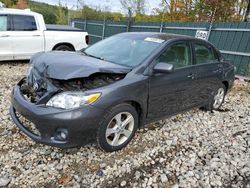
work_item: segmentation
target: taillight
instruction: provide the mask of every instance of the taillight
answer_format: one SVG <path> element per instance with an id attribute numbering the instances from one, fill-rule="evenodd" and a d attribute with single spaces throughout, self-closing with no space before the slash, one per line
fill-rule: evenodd
<path id="1" fill-rule="evenodd" d="M 89 36 L 87 34 L 85 37 L 86 44 L 88 45 L 89 43 Z"/>

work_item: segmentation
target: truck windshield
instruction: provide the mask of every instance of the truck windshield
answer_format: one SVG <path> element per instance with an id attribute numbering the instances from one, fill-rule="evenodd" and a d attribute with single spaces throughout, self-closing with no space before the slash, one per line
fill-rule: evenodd
<path id="1" fill-rule="evenodd" d="M 134 37 L 118 36 L 114 36 L 109 38 L 108 38 L 97 43 L 91 46 L 84 51 L 83 51 L 86 55 L 107 61 L 117 64 L 133 67 L 141 63 L 147 57 L 158 47 L 162 44 L 161 43 L 143 39 L 138 39 Z"/>

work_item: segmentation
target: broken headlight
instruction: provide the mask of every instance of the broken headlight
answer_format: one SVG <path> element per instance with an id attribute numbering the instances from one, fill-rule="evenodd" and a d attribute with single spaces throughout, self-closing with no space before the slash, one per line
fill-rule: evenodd
<path id="1" fill-rule="evenodd" d="M 87 95 L 82 93 L 83 92 L 64 92 L 56 95 L 49 100 L 46 105 L 49 106 L 57 108 L 67 109 L 71 109 L 78 108 L 84 105 L 90 104 L 96 101 L 101 95 L 101 93 L 96 93 Z"/>

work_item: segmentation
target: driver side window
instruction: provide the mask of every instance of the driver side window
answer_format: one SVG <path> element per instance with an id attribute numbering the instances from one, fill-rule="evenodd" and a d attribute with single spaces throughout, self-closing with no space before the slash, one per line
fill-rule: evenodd
<path id="1" fill-rule="evenodd" d="M 7 16 L 4 15 L 0 15 L 0 31 L 7 31 Z"/>
<path id="2" fill-rule="evenodd" d="M 188 44 L 186 43 L 177 43 L 179 44 L 174 44 L 171 46 L 158 57 L 156 61 L 158 62 L 156 63 L 164 63 L 173 64 L 175 68 L 179 68 L 184 67 L 188 65 L 190 65 L 190 49 Z"/>

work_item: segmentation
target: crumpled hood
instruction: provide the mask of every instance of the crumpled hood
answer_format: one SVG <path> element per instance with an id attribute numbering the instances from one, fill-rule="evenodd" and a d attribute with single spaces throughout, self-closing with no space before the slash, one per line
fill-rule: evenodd
<path id="1" fill-rule="evenodd" d="M 48 78 L 63 80 L 67 80 L 77 78 L 87 77 L 95 73 L 128 73 L 131 69 L 131 68 L 101 60 L 84 55 L 79 53 L 71 52 L 60 52 L 56 52 L 38 53 L 31 58 L 31 62 L 33 65 L 34 69 L 44 76 Z"/>

